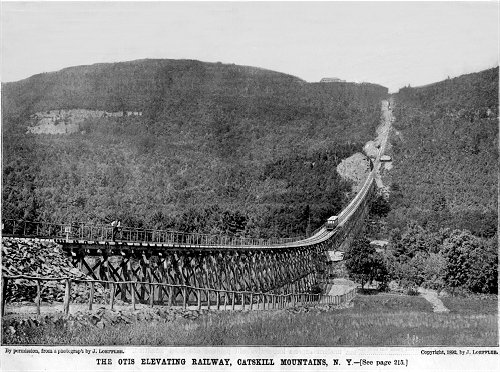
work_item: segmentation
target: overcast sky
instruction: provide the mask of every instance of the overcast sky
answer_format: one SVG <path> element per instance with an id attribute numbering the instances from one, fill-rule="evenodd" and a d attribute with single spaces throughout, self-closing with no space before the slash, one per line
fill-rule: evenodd
<path id="1" fill-rule="evenodd" d="M 384 85 L 395 91 L 405 85 L 417 86 L 441 80 L 447 77 L 478 71 L 499 65 L 499 2 L 486 2 L 403 3 L 387 2 L 326 2 L 228 3 L 115 2 L 81 3 L 2 3 L 2 55 L 1 78 L 3 82 L 19 80 L 41 72 L 55 71 L 68 66 L 149 58 L 193 59 L 210 62 L 234 63 L 261 67 L 294 75 L 308 81 L 317 81 L 324 77 L 337 77 L 351 81 L 367 81 Z"/>

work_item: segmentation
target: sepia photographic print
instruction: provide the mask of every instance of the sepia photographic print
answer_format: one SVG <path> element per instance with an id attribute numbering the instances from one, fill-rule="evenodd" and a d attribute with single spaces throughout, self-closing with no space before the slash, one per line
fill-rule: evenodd
<path id="1" fill-rule="evenodd" d="M 26 2 L 9 1 L 1 3 L 1 226 L 1 330 L 0 371 L 398 371 L 403 370 L 498 371 L 498 260 L 499 2 L 440 2 L 212 2 L 170 1 Z"/>

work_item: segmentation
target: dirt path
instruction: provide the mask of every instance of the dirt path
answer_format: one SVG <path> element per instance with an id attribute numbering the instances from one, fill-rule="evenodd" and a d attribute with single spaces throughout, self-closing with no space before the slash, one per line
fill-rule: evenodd
<path id="1" fill-rule="evenodd" d="M 367 142 L 363 149 L 364 151 L 369 157 L 375 158 L 379 155 L 377 154 L 384 155 L 387 145 L 392 123 L 394 120 L 392 108 L 394 104 L 392 97 L 388 100 L 383 100 L 381 104 L 381 109 L 382 113 L 381 118 L 381 122 L 376 131 L 377 135 L 375 140 Z M 387 191 L 383 184 L 380 173 L 382 165 L 383 164 L 379 163 L 376 173 L 375 179 L 378 187 L 386 192 Z"/>
<path id="2" fill-rule="evenodd" d="M 436 312 L 449 312 L 449 309 L 444 306 L 443 302 L 439 299 L 436 291 L 422 288 L 419 288 L 418 290 L 421 296 L 429 302 L 433 307 L 433 311 Z"/>
<path id="3" fill-rule="evenodd" d="M 340 295 L 347 293 L 348 291 L 357 286 L 354 282 L 351 281 L 346 279 L 339 278 L 333 280 L 333 285 L 329 288 L 329 292 L 327 294 L 331 296 Z"/>

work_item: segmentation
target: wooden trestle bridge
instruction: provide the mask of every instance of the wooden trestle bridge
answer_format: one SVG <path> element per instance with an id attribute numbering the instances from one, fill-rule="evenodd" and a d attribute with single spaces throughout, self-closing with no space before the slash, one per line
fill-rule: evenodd
<path id="1" fill-rule="evenodd" d="M 351 202 L 338 216 L 338 224 L 334 230 L 328 230 L 325 225 L 308 238 L 268 239 L 239 238 L 198 234 L 187 234 L 169 231 L 123 228 L 112 241 L 112 226 L 95 226 L 76 224 L 69 226 L 37 222 L 3 220 L 2 236 L 49 239 L 61 245 L 65 253 L 71 258 L 74 265 L 96 281 L 118 283 L 112 287 L 114 296 L 128 302 L 137 300 L 142 303 L 175 304 L 179 296 L 188 302 L 191 298 L 200 303 L 200 294 L 193 288 L 208 288 L 225 292 L 240 291 L 275 294 L 308 292 L 326 263 L 326 255 L 328 250 L 341 250 L 359 230 L 368 211 L 369 202 L 375 191 L 374 170 L 371 171 L 362 188 Z M 155 292 L 148 283 L 164 283 Z M 138 285 L 117 284 L 135 282 Z"/>

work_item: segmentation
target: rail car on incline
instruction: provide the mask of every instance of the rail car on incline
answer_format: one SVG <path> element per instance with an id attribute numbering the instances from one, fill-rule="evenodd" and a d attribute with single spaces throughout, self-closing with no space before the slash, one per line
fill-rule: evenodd
<path id="1" fill-rule="evenodd" d="M 338 224 L 338 216 L 333 216 L 329 217 L 326 223 L 326 229 L 330 231 L 331 230 L 335 229 L 335 228 Z"/>

